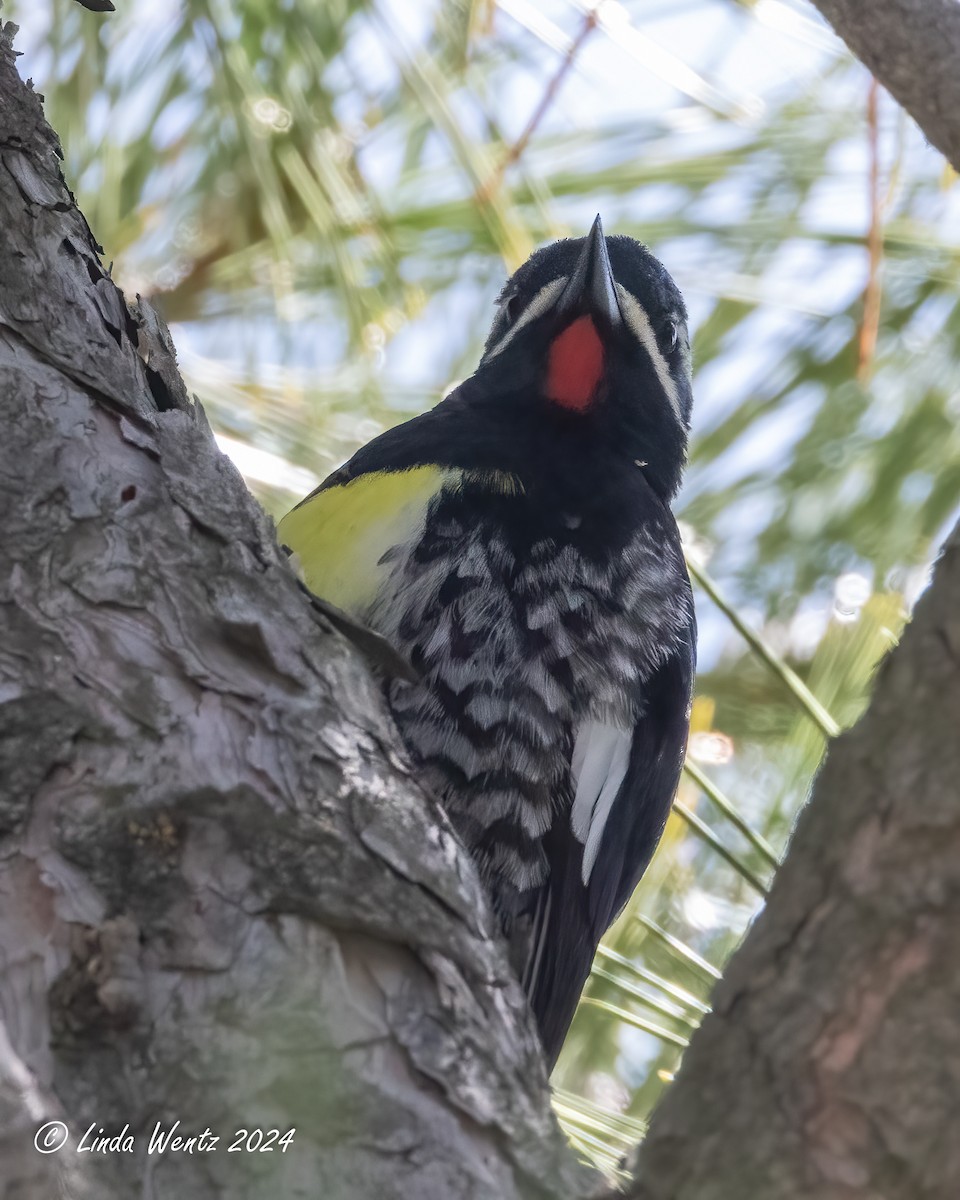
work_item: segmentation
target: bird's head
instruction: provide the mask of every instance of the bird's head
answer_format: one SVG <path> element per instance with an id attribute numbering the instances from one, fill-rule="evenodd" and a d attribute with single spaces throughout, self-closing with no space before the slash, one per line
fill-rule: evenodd
<path id="1" fill-rule="evenodd" d="M 522 393 L 548 420 L 554 418 L 577 434 L 597 433 L 643 464 L 647 475 L 660 493 L 670 497 L 678 487 L 685 454 L 692 402 L 691 359 L 685 307 L 679 290 L 662 264 L 641 244 L 628 236 L 604 236 L 599 215 L 586 238 L 561 240 L 537 251 L 506 283 L 498 300 L 498 309 L 476 376 L 491 394 Z"/>

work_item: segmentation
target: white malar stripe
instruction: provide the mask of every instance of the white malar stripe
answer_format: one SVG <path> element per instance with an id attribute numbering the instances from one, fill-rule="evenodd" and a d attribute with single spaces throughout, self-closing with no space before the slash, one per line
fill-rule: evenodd
<path id="1" fill-rule="evenodd" d="M 656 337 L 646 311 L 635 297 L 622 285 L 617 282 L 616 287 L 621 309 L 629 327 L 648 353 L 662 387 L 669 400 L 678 421 L 682 423 L 683 419 L 680 410 L 676 384 L 670 373 L 669 366 L 659 348 Z"/>
<path id="2" fill-rule="evenodd" d="M 568 276 L 561 276 L 544 285 L 523 311 L 518 319 L 484 356 L 484 361 L 488 361 L 503 351 L 518 331 L 546 312 L 558 298 L 568 282 Z"/>
<path id="3" fill-rule="evenodd" d="M 584 885 L 588 884 L 596 860 L 607 819 L 627 772 L 633 738 L 633 730 L 590 719 L 581 724 L 576 734 L 571 763 L 571 772 L 575 793 L 571 814 L 571 827 L 574 835 L 583 845 L 582 877 Z"/>

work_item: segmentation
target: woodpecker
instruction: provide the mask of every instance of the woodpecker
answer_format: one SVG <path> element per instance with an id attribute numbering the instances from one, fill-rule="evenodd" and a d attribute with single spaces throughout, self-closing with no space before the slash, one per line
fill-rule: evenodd
<path id="1" fill-rule="evenodd" d="M 297 557 L 309 590 L 385 637 L 412 665 L 419 679 L 388 682 L 388 702 L 409 751 L 480 870 L 534 1013 L 550 1068 L 556 1060 L 602 935 L 630 898 L 660 839 L 679 779 L 687 735 L 694 673 L 696 629 L 691 589 L 670 504 L 682 477 L 692 403 L 691 362 L 685 307 L 679 290 L 661 263 L 642 244 L 627 236 L 604 236 L 599 215 L 587 237 L 559 241 L 537 251 L 505 284 L 477 371 L 434 408 L 376 437 L 280 521 L 280 539 Z"/>

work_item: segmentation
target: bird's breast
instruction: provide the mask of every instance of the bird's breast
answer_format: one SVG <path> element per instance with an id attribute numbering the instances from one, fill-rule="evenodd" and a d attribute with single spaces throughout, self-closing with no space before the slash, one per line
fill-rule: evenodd
<path id="1" fill-rule="evenodd" d="M 365 619 L 407 655 L 421 675 L 420 683 L 392 683 L 389 699 L 401 732 L 482 868 L 522 889 L 539 884 L 547 870 L 540 841 L 558 814 L 572 805 L 570 766 L 574 726 L 587 715 L 629 726 L 643 710 L 643 685 L 675 643 L 689 615 L 684 568 L 674 539 L 654 521 L 645 521 L 616 553 L 604 553 L 602 544 L 587 548 L 594 531 L 560 513 L 554 531 L 545 537 L 522 494 L 485 500 L 484 495 L 449 487 L 433 498 L 419 536 L 391 548 L 386 557 L 390 569 Z"/>

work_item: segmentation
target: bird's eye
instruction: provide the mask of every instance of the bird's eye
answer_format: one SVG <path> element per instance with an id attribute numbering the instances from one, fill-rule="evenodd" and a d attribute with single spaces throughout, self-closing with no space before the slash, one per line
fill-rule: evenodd
<path id="1" fill-rule="evenodd" d="M 509 323 L 512 324 L 517 320 L 524 306 L 522 296 L 518 293 L 513 293 L 506 301 L 504 305 L 504 310 Z"/>
<path id="2" fill-rule="evenodd" d="M 680 336 L 678 323 L 673 319 L 667 322 L 662 335 L 665 348 L 668 354 L 674 352 L 678 345 Z"/>

